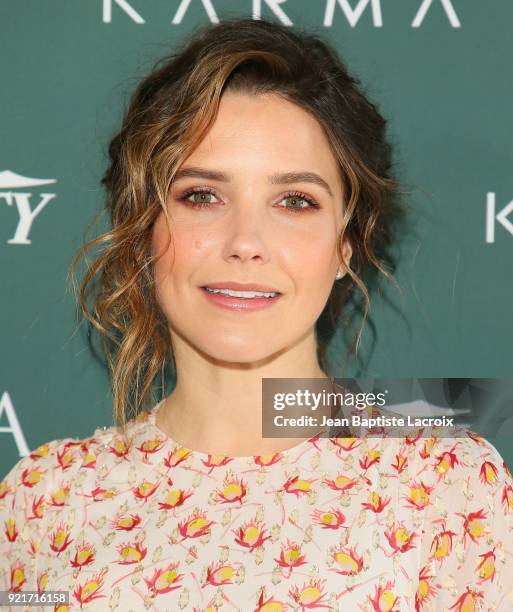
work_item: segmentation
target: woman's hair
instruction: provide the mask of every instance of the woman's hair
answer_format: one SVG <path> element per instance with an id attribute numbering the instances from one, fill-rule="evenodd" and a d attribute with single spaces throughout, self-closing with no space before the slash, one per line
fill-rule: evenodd
<path id="1" fill-rule="evenodd" d="M 316 324 L 319 364 L 331 379 L 332 375 L 326 356 L 327 342 L 342 318 L 345 332 L 350 328 L 349 301 L 355 299 L 353 287 L 359 288 L 364 300 L 364 315 L 356 341 L 357 349 L 370 303 L 369 291 L 363 279 L 364 274 L 383 274 L 401 290 L 386 268 L 387 263 L 396 269 L 388 248 L 393 245 L 393 230 L 402 213 L 398 196 L 399 183 L 391 177 L 391 147 L 385 138 L 386 121 L 360 90 L 358 78 L 352 77 L 335 51 L 317 35 L 262 20 L 243 18 L 201 28 L 182 46 L 157 62 L 150 74 L 139 83 L 132 96 L 119 131 L 109 144 L 110 163 L 102 180 L 107 196 L 106 205 L 112 229 L 83 245 L 72 261 L 70 273 L 81 312 L 98 332 L 112 378 L 114 417 L 125 434 L 125 423 L 153 403 L 153 384 L 169 365 L 176 374 L 173 349 L 168 324 L 157 302 L 152 263 L 159 254 L 152 254 L 152 225 L 163 210 L 172 236 L 166 203 L 174 174 L 206 134 L 215 119 L 222 94 L 227 90 L 255 94 L 273 93 L 309 112 L 322 126 L 340 170 L 344 190 L 343 227 L 337 247 L 341 263 L 343 240 L 349 240 L 352 248 L 351 266 L 342 280 L 335 282 L 323 313 Z M 77 295 L 76 268 L 79 259 L 95 246 L 103 246 L 99 255 L 88 265 Z M 88 296 L 92 298 L 91 308 L 87 304 Z"/>

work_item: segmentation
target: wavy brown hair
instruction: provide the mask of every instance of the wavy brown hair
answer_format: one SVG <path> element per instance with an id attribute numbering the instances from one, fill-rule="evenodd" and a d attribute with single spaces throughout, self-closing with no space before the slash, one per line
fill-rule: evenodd
<path id="1" fill-rule="evenodd" d="M 350 329 L 358 306 L 349 315 L 351 299 L 357 305 L 355 286 L 363 298 L 363 314 L 360 330 L 347 354 L 357 351 L 371 298 L 363 275 L 381 274 L 400 288 L 386 268 L 395 266 L 389 251 L 402 209 L 398 197 L 399 184 L 391 175 L 391 147 L 386 136 L 386 121 L 361 90 L 360 81 L 351 75 L 334 49 L 317 35 L 267 21 L 242 18 L 204 27 L 195 31 L 186 43 L 158 61 L 135 89 L 118 132 L 113 137 L 108 148 L 110 161 L 102 181 L 106 191 L 106 207 L 110 220 L 110 230 L 85 243 L 73 259 L 69 274 L 78 302 L 79 311 L 98 332 L 112 380 L 114 418 L 124 434 L 126 422 L 154 403 L 153 386 L 169 364 L 175 374 L 173 345 L 166 320 L 157 302 L 152 265 L 156 257 L 151 248 L 152 226 L 162 210 L 166 216 L 171 240 L 172 230 L 165 202 L 175 173 L 205 135 L 215 119 L 221 97 L 226 90 L 258 94 L 273 93 L 305 109 L 321 124 L 340 169 L 344 189 L 343 226 L 337 248 L 341 263 L 343 241 L 349 240 L 353 250 L 350 267 L 342 279 L 336 282 L 316 327 L 319 365 L 333 379 L 326 355 L 327 342 L 342 320 L 345 333 Z M 77 263 L 94 247 L 100 247 L 100 254 L 88 264 L 79 289 L 76 280 Z"/>

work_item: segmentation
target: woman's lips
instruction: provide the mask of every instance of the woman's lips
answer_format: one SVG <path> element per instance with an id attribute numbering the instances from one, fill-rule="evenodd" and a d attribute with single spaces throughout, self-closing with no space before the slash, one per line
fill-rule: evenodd
<path id="1" fill-rule="evenodd" d="M 229 310 L 243 311 L 244 312 L 260 310 L 271 307 L 274 304 L 282 297 L 282 293 L 272 297 L 264 297 L 244 298 L 234 297 L 218 293 L 211 293 L 201 286 L 200 289 L 210 303 L 218 307 Z"/>

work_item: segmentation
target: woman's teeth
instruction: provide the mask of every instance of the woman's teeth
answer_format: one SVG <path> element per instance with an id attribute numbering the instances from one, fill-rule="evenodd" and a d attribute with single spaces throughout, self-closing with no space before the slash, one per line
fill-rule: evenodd
<path id="1" fill-rule="evenodd" d="M 265 293 L 267 292 L 249 291 L 237 291 L 226 289 L 212 289 L 208 287 L 205 287 L 205 290 L 211 293 L 219 293 L 233 297 L 243 298 L 247 298 L 264 297 L 269 298 L 278 295 L 277 293 L 273 292 Z"/>

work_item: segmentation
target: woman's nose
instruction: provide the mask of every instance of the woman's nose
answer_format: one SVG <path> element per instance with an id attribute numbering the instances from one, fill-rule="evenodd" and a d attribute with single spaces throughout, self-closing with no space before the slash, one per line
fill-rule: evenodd
<path id="1" fill-rule="evenodd" d="M 224 244 L 224 258 L 237 258 L 244 261 L 252 259 L 256 257 L 264 260 L 268 258 L 267 247 L 267 239 L 265 229 L 266 224 L 262 210 L 257 210 L 257 205 L 252 206 L 242 206 L 231 215 L 226 227 L 226 234 Z"/>

